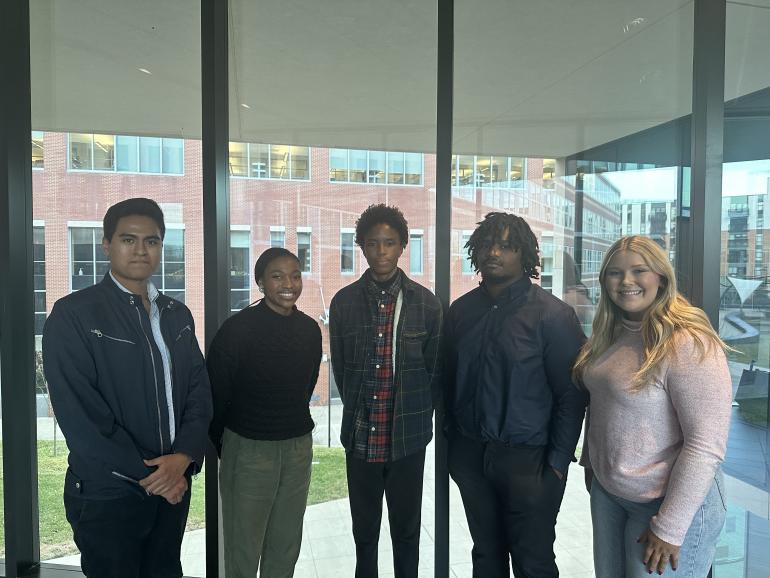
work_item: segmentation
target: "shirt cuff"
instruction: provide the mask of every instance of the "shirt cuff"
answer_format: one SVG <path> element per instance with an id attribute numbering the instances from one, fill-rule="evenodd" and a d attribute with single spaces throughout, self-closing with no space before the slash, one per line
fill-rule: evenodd
<path id="1" fill-rule="evenodd" d="M 574 456 L 556 450 L 550 449 L 547 460 L 549 465 L 563 474 L 567 472 L 570 462 L 576 461 Z"/>

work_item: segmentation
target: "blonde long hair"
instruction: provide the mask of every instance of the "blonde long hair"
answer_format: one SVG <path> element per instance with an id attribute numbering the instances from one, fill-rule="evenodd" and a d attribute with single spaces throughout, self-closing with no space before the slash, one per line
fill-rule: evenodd
<path id="1" fill-rule="evenodd" d="M 623 311 L 609 299 L 605 284 L 606 270 L 611 259 L 621 251 L 634 252 L 641 256 L 649 268 L 661 277 L 661 286 L 655 299 L 644 315 L 641 327 L 644 355 L 642 365 L 632 378 L 631 391 L 640 391 L 650 382 L 663 361 L 676 352 L 675 334 L 679 331 L 687 333 L 694 338 L 695 346 L 702 360 L 712 347 L 729 349 L 722 341 L 712 327 L 707 317 L 702 310 L 690 304 L 677 290 L 674 270 L 667 256 L 657 243 L 646 237 L 638 236 L 628 236 L 621 238 L 612 245 L 604 257 L 599 274 L 601 293 L 592 328 L 592 335 L 581 350 L 573 369 L 573 376 L 577 383 L 582 383 L 586 369 L 613 344 L 622 330 Z"/>

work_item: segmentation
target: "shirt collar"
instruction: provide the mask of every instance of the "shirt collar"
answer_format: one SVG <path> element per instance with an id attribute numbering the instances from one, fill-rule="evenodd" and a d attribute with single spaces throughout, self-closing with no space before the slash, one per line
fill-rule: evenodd
<path id="1" fill-rule="evenodd" d="M 151 302 L 155 302 L 160 293 L 151 280 L 148 280 L 147 286 L 148 292 L 148 297 Z M 124 292 L 130 294 L 134 294 L 132 292 L 119 282 L 110 269 L 109 274 L 112 280 L 116 285 L 120 289 Z"/>
<path id="2" fill-rule="evenodd" d="M 500 295 L 495 301 L 512 301 L 528 291 L 531 286 L 531 280 L 527 275 L 522 275 L 522 277 L 513 283 L 504 291 Z M 486 284 L 482 280 L 480 286 L 483 292 L 491 299 L 492 298 L 488 291 Z"/>
<path id="3" fill-rule="evenodd" d="M 391 283 L 383 289 L 380 285 L 375 282 L 371 275 L 370 270 L 367 270 L 366 279 L 366 285 L 368 293 L 373 296 L 379 297 L 383 290 L 393 298 L 397 298 L 401 290 L 402 280 L 402 274 L 399 267 L 391 280 Z"/>

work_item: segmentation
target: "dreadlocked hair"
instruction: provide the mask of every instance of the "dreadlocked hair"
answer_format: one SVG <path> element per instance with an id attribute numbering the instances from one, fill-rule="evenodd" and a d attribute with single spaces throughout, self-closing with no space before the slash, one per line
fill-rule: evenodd
<path id="1" fill-rule="evenodd" d="M 521 253 L 521 262 L 524 275 L 536 280 L 540 277 L 537 268 L 541 266 L 539 255 L 539 247 L 537 239 L 527 222 L 519 216 L 502 212 L 489 212 L 470 237 L 464 247 L 468 252 L 472 266 L 477 273 L 480 271 L 479 252 L 491 238 L 492 243 L 501 241 L 504 232 L 508 229 L 508 242 Z"/>
<path id="2" fill-rule="evenodd" d="M 394 206 L 388 206 L 384 204 L 377 204 L 375 205 L 370 205 L 360 216 L 356 223 L 355 230 L 355 243 L 360 247 L 364 248 L 365 238 L 366 234 L 376 225 L 386 224 L 398 232 L 402 248 L 406 247 L 408 243 L 409 237 L 408 224 L 403 214 L 400 209 Z"/>

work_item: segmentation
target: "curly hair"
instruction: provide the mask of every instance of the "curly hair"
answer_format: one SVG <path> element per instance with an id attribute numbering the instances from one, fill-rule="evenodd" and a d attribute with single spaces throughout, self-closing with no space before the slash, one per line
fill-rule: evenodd
<path id="1" fill-rule="evenodd" d="M 480 271 L 479 252 L 488 243 L 490 239 L 494 242 L 499 242 L 504 232 L 508 230 L 508 242 L 521 252 L 521 261 L 523 273 L 532 279 L 539 279 L 537 268 L 541 266 L 539 255 L 539 247 L 537 239 L 527 222 L 522 218 L 512 214 L 501 212 L 489 212 L 470 237 L 464 247 L 468 252 L 472 266 L 477 273 Z"/>
<path id="2" fill-rule="evenodd" d="M 376 205 L 370 205 L 360 216 L 356 222 L 355 231 L 355 243 L 360 247 L 364 248 L 364 236 L 375 226 L 381 224 L 387 224 L 398 232 L 402 247 L 406 247 L 409 239 L 408 224 L 402 212 L 396 206 L 388 206 L 384 204 L 378 204 Z"/>

